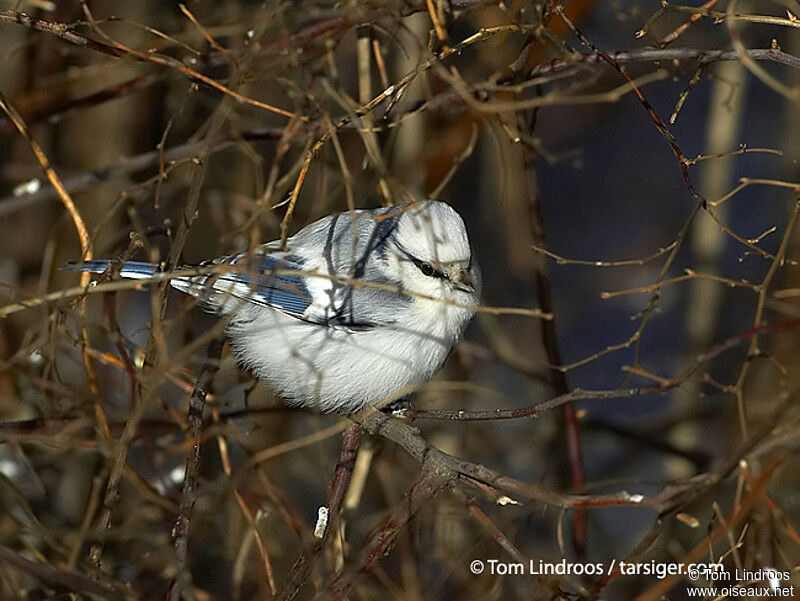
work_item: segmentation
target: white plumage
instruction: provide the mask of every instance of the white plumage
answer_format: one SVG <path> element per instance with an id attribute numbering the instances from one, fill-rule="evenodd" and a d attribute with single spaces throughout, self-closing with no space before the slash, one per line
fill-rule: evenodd
<path id="1" fill-rule="evenodd" d="M 347 413 L 402 398 L 435 376 L 474 314 L 480 295 L 480 275 L 461 216 L 443 202 L 432 200 L 394 207 L 355 211 L 328 216 L 309 225 L 287 240 L 287 250 L 279 250 L 279 242 L 266 243 L 252 252 L 217 259 L 211 263 L 232 266 L 230 273 L 181 277 L 171 280 L 173 286 L 200 299 L 205 308 L 228 316 L 227 334 L 236 357 L 291 404 L 313 407 L 325 412 Z M 124 277 L 147 277 L 158 270 L 152 263 L 128 262 L 118 272 Z M 103 272 L 109 261 L 93 261 L 69 267 L 86 271 Z"/>

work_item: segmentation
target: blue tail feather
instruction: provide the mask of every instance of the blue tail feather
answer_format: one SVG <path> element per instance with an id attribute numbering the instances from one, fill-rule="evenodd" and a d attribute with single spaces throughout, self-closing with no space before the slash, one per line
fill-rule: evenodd
<path id="1" fill-rule="evenodd" d="M 159 271 L 159 267 L 157 264 L 138 261 L 127 261 L 121 265 L 119 273 L 122 277 L 137 279 L 138 278 L 150 277 Z M 82 262 L 70 262 L 60 268 L 61 271 L 77 271 L 95 273 L 102 273 L 106 271 L 111 261 L 107 260 L 91 260 Z"/>
<path id="2" fill-rule="evenodd" d="M 301 318 L 314 301 L 305 278 L 299 274 L 303 264 L 303 259 L 292 261 L 276 256 L 257 256 L 251 261 L 253 273 L 242 273 L 238 272 L 179 276 L 180 267 L 169 281 L 170 285 L 180 291 L 199 299 L 204 309 L 217 313 L 228 313 L 241 307 L 243 302 L 273 308 Z M 158 264 L 138 261 L 128 261 L 121 264 L 116 262 L 118 276 L 130 279 L 147 279 L 163 270 Z M 109 260 L 89 260 L 81 262 L 71 262 L 61 267 L 61 271 L 77 271 L 98 274 L 105 273 L 114 262 Z M 238 261 L 247 255 L 241 254 L 203 263 L 199 265 L 230 264 L 233 269 L 249 266 Z M 281 270 L 298 271 L 298 275 L 274 273 Z"/>

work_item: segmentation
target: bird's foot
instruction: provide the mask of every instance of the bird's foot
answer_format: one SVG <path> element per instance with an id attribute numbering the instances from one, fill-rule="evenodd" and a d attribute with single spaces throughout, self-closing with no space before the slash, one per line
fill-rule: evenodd
<path id="1" fill-rule="evenodd" d="M 381 411 L 392 416 L 400 418 L 406 418 L 409 410 L 413 408 L 413 403 L 408 399 L 402 398 L 397 400 L 396 400 L 381 408 Z"/>

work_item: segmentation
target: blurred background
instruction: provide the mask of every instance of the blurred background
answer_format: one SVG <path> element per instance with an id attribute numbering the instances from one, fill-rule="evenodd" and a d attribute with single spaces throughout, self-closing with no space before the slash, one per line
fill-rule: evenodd
<path id="1" fill-rule="evenodd" d="M 728 569 L 772 567 L 798 574 L 798 517 L 800 238 L 796 219 L 800 186 L 800 6 L 795 2 L 709 0 L 702 7 L 634 0 L 553 2 L 461 0 L 297 1 L 78 2 L 0 1 L 0 389 L 0 598 L 65 599 L 80 595 L 163 599 L 181 567 L 172 544 L 190 438 L 187 431 L 188 398 L 222 324 L 163 286 L 83 294 L 78 276 L 57 267 L 85 256 L 193 263 L 280 237 L 283 218 L 289 233 L 330 212 L 436 196 L 463 214 L 484 272 L 484 306 L 546 310 L 550 322 L 522 312 L 481 312 L 437 379 L 413 396 L 416 409 L 482 410 L 528 407 L 576 389 L 621 392 L 577 401 L 532 418 L 491 421 L 414 420 L 424 438 L 444 451 L 556 492 L 595 495 L 624 490 L 649 497 L 677 487 L 686 492 L 660 510 L 616 506 L 577 511 L 531 502 L 503 505 L 472 488 L 473 505 L 444 490 L 402 529 L 394 549 L 354 582 L 353 599 L 686 598 L 689 580 L 633 576 L 502 576 L 469 573 L 471 559 L 568 561 L 722 561 Z M 226 348 L 205 409 L 196 503 L 188 539 L 185 599 L 264 599 L 286 594 L 287 575 L 310 538 L 336 463 L 345 419 L 289 409 L 236 364 Z M 341 528 L 317 558 L 297 597 L 310 599 L 359 554 L 373 529 L 419 477 L 419 465 L 392 442 L 364 436 L 361 452 L 364 482 L 346 501 Z"/>

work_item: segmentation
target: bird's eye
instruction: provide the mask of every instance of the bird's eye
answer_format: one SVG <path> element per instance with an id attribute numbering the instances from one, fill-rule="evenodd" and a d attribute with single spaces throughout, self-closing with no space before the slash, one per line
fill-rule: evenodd
<path id="1" fill-rule="evenodd" d="M 436 271 L 434 267 L 429 263 L 423 262 L 419 264 L 419 268 L 425 276 L 433 276 Z"/>

